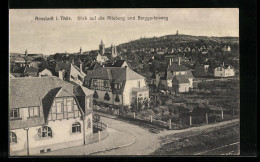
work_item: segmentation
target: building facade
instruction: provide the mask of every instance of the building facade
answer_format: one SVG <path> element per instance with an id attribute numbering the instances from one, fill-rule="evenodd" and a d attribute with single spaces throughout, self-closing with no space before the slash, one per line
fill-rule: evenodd
<path id="1" fill-rule="evenodd" d="M 93 97 L 96 101 L 104 103 L 111 105 L 119 105 L 130 106 L 135 99 L 138 98 L 140 102 L 144 101 L 149 99 L 149 89 L 146 84 L 144 77 L 127 67 L 123 68 L 117 67 L 102 67 L 90 73 L 85 77 L 84 86 L 94 91 Z"/>
<path id="2" fill-rule="evenodd" d="M 224 62 L 222 66 L 219 66 L 214 69 L 214 77 L 230 77 L 235 76 L 235 72 L 233 67 L 230 65 L 224 65 Z"/>
<path id="3" fill-rule="evenodd" d="M 92 120 L 92 100 L 93 92 L 85 87 L 70 84 L 56 77 L 37 77 L 33 78 L 18 78 L 10 79 L 10 104 L 9 108 L 10 118 L 9 125 L 10 131 L 9 133 L 10 137 L 9 141 L 10 143 L 10 155 L 36 155 L 55 150 L 87 144 L 86 136 L 93 133 Z"/>

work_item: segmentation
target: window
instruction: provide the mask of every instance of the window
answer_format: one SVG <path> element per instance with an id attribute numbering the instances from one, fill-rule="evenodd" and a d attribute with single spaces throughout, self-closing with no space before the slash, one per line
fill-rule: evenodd
<path id="1" fill-rule="evenodd" d="M 121 87 L 121 85 L 117 83 L 115 83 L 114 86 L 115 89 L 120 89 Z"/>
<path id="2" fill-rule="evenodd" d="M 83 82 L 84 80 L 82 77 L 78 75 L 78 80 L 79 80 Z"/>
<path id="3" fill-rule="evenodd" d="M 88 118 L 87 123 L 87 128 L 91 128 L 91 122 L 90 118 Z"/>
<path id="4" fill-rule="evenodd" d="M 108 81 L 104 81 L 104 88 L 108 88 Z"/>
<path id="5" fill-rule="evenodd" d="M 120 102 L 120 99 L 118 95 L 116 95 L 115 100 L 115 102 Z"/>
<path id="6" fill-rule="evenodd" d="M 94 91 L 93 98 L 97 98 L 96 99 L 99 97 L 97 91 Z"/>
<path id="7" fill-rule="evenodd" d="M 78 123 L 73 124 L 72 127 L 72 133 L 80 133 L 81 131 L 81 127 L 80 123 L 76 122 Z"/>
<path id="8" fill-rule="evenodd" d="M 93 81 L 93 86 L 96 87 L 98 86 L 98 82 L 95 78 Z"/>
<path id="9" fill-rule="evenodd" d="M 19 109 L 12 109 L 11 112 L 11 118 L 19 118 Z"/>
<path id="10" fill-rule="evenodd" d="M 73 101 L 67 101 L 67 108 L 68 112 L 73 112 Z"/>
<path id="11" fill-rule="evenodd" d="M 89 101 L 89 108 L 93 107 L 92 106 L 92 98 L 90 98 Z"/>
<path id="12" fill-rule="evenodd" d="M 47 148 L 47 152 L 50 152 L 51 151 L 50 147 L 48 150 Z"/>
<path id="13" fill-rule="evenodd" d="M 10 143 L 17 143 L 17 137 L 15 133 L 13 132 L 11 132 L 10 135 Z"/>
<path id="14" fill-rule="evenodd" d="M 40 153 L 44 153 L 44 150 L 40 150 Z"/>
<path id="15" fill-rule="evenodd" d="M 39 107 L 29 107 L 29 117 L 35 117 L 39 116 Z"/>
<path id="16" fill-rule="evenodd" d="M 110 97 L 108 93 L 106 92 L 104 96 L 104 99 L 109 101 L 110 99 Z"/>
<path id="17" fill-rule="evenodd" d="M 63 111 L 62 106 L 62 102 L 58 102 L 56 103 L 57 109 L 57 113 L 62 113 Z"/>
<path id="18" fill-rule="evenodd" d="M 38 129 L 38 136 L 39 138 L 52 137 L 52 132 L 51 128 L 47 126 L 43 126 L 43 127 Z"/>

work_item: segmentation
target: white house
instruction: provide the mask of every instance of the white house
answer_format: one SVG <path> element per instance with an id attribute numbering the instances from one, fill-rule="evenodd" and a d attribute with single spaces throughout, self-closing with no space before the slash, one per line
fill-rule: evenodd
<path id="1" fill-rule="evenodd" d="M 149 100 L 149 89 L 146 84 L 144 77 L 130 69 L 129 67 L 122 68 L 118 67 L 102 67 L 90 73 L 85 77 L 84 86 L 94 91 L 93 97 L 96 101 L 112 105 L 122 105 L 129 106 L 138 99 L 141 103 L 142 101 Z"/>
<path id="2" fill-rule="evenodd" d="M 51 71 L 45 68 L 45 69 L 39 72 L 38 75 L 40 77 L 49 76 L 53 76 Z"/>
<path id="3" fill-rule="evenodd" d="M 185 75 L 178 75 L 174 76 L 174 77 L 172 81 L 172 88 L 173 92 L 177 93 L 180 92 L 188 92 L 190 87 L 190 82 L 187 76 Z"/>
<path id="4" fill-rule="evenodd" d="M 224 62 L 222 66 L 219 66 L 214 69 L 214 77 L 230 77 L 235 76 L 235 72 L 233 67 L 230 65 L 224 65 Z"/>
<path id="5" fill-rule="evenodd" d="M 105 61 L 110 60 L 106 57 L 108 56 L 104 56 L 102 55 L 98 52 L 97 56 L 96 57 L 96 61 L 100 63 L 107 62 Z"/>
<path id="6" fill-rule="evenodd" d="M 166 80 L 165 81 L 163 80 L 161 81 L 163 86 L 170 87 L 171 89 L 172 85 L 172 81 L 174 77 L 175 76 L 179 75 L 186 76 L 188 78 L 189 82 L 189 87 L 192 88 L 193 88 L 193 78 L 194 78 L 192 74 L 190 69 L 180 64 L 180 60 L 179 58 L 178 64 L 174 63 L 172 63 L 172 59 L 170 59 L 169 64 L 167 70 L 166 76 Z"/>
<path id="7" fill-rule="evenodd" d="M 92 118 L 92 101 L 93 91 L 78 85 L 73 85 L 53 76 L 51 77 L 17 78 L 10 79 L 10 100 L 9 111 L 10 115 L 9 119 L 10 151 L 10 155 L 37 155 L 42 153 L 65 148 L 78 146 L 88 144 L 87 137 L 93 133 Z"/>
<path id="8" fill-rule="evenodd" d="M 55 66 L 55 70 L 56 74 L 59 78 L 74 84 L 83 85 L 84 79 L 84 77 L 87 75 L 83 72 L 82 67 L 82 63 L 80 63 L 80 67 L 78 68 L 76 65 L 68 63 L 62 62 L 57 62 Z"/>

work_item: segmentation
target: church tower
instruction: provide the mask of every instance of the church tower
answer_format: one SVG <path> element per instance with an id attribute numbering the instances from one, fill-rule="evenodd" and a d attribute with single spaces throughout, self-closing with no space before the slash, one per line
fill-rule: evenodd
<path id="1" fill-rule="evenodd" d="M 105 46 L 103 42 L 103 40 L 101 40 L 101 42 L 99 46 L 99 53 L 102 55 L 104 55 L 105 51 Z"/>
<path id="2" fill-rule="evenodd" d="M 176 34 L 178 37 L 178 31 L 177 29 Z"/>
<path id="3" fill-rule="evenodd" d="M 111 54 L 112 58 L 117 56 L 116 46 L 112 44 L 111 45 Z"/>
<path id="4" fill-rule="evenodd" d="M 25 56 L 29 55 L 28 54 L 27 48 L 25 51 Z"/>

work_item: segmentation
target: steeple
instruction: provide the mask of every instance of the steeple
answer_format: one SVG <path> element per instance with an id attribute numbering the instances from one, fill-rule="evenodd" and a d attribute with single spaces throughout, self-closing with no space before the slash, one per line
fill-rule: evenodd
<path id="1" fill-rule="evenodd" d="M 80 54 L 82 54 L 82 48 L 80 46 Z"/>
<path id="2" fill-rule="evenodd" d="M 25 51 L 25 56 L 29 55 L 28 54 L 27 48 Z"/>
<path id="3" fill-rule="evenodd" d="M 103 40 L 101 40 L 101 42 L 99 46 L 99 51 L 102 56 L 105 52 L 105 46 L 103 42 Z"/>
<path id="4" fill-rule="evenodd" d="M 178 35 L 178 29 L 176 32 L 176 35 Z"/>

